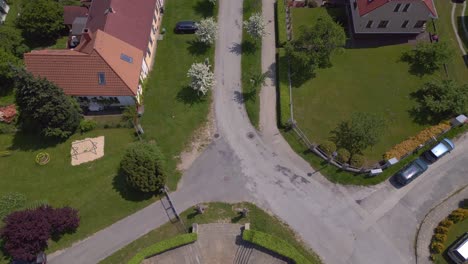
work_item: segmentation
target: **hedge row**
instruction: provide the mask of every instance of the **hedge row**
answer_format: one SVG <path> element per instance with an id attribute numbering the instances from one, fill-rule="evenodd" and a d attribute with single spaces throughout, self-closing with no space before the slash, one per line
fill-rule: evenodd
<path id="1" fill-rule="evenodd" d="M 149 257 L 169 250 L 178 247 L 191 243 L 197 240 L 197 233 L 188 233 L 190 234 L 185 234 L 174 237 L 170 239 L 159 242 L 148 247 L 144 249 L 139 252 L 131 259 L 126 264 L 140 264 L 144 259 Z"/>
<path id="2" fill-rule="evenodd" d="M 278 37 L 277 42 L 278 40 L 278 46 L 281 47 L 287 42 L 287 38 L 286 17 L 286 5 L 285 5 L 283 0 L 278 0 L 276 3 L 276 15 L 277 23 Z"/>
<path id="3" fill-rule="evenodd" d="M 423 130 L 415 136 L 411 137 L 395 146 L 390 150 L 384 154 L 384 159 L 388 160 L 394 157 L 399 159 L 406 154 L 415 150 L 416 148 L 430 139 L 449 129 L 451 125 L 446 121 L 437 125 L 427 128 Z"/>
<path id="4" fill-rule="evenodd" d="M 244 230 L 242 236 L 243 240 L 250 242 L 254 244 L 265 248 L 278 254 L 288 258 L 292 260 L 297 264 L 313 264 L 306 259 L 303 255 L 298 252 L 296 248 L 295 248 L 285 241 L 281 239 L 271 235 L 262 232 L 250 230 Z"/>
<path id="5" fill-rule="evenodd" d="M 430 246 L 430 250 L 432 254 L 438 254 L 442 253 L 445 248 L 445 244 L 449 230 L 452 225 L 468 219 L 468 209 L 462 208 L 458 208 L 450 213 L 448 217 L 441 221 L 438 225 L 434 230 L 434 234 L 431 240 Z M 431 259 L 434 259 L 434 256 L 431 256 Z"/>

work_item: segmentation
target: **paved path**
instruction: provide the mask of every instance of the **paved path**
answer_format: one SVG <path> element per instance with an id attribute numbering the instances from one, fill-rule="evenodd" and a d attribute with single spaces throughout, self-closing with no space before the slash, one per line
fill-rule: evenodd
<path id="1" fill-rule="evenodd" d="M 458 208 L 460 201 L 468 198 L 468 186 L 464 186 L 460 191 L 441 203 L 431 210 L 423 220 L 418 233 L 416 245 L 417 257 L 417 264 L 429 264 L 433 262 L 429 260 L 430 255 L 429 246 L 431 239 L 433 235 L 433 231 L 436 226 L 454 210 Z"/>
<path id="2" fill-rule="evenodd" d="M 314 170 L 291 150 L 276 128 L 274 82 L 270 79 L 261 94 L 261 120 L 262 132 L 258 133 L 250 123 L 243 104 L 238 98 L 241 93 L 240 79 L 241 67 L 239 50 L 242 32 L 242 0 L 219 0 L 219 37 L 216 44 L 216 64 L 215 73 L 217 84 L 213 93 L 216 123 L 220 137 L 211 144 L 184 175 L 177 191 L 171 194 L 178 211 L 182 211 L 199 202 L 220 201 L 230 202 L 249 201 L 276 215 L 296 231 L 304 242 L 315 250 L 327 264 L 356 263 L 402 264 L 415 262 L 414 243 L 416 228 L 429 209 L 460 187 L 467 184 L 468 140 L 466 136 L 458 141 L 454 151 L 432 166 L 428 171 L 405 188 L 397 189 L 387 182 L 371 187 L 344 187 L 327 182 L 318 172 L 311 177 L 306 175 Z M 50 258 L 50 264 L 89 264 L 96 263 L 150 230 L 159 226 L 168 220 L 160 201 L 151 205 L 61 252 Z M 274 40 L 270 34 L 263 39 L 262 66 L 265 71 L 274 63 Z M 273 1 L 263 0 L 263 11 L 267 21 L 273 20 Z M 268 23 L 268 29 L 272 34 L 272 23 Z"/>
<path id="3" fill-rule="evenodd" d="M 451 20 L 452 28 L 456 37 L 460 50 L 464 56 L 467 54 L 462 41 L 459 35 L 458 28 L 456 20 L 456 15 L 455 13 L 457 4 L 454 2 L 452 2 L 451 16 Z M 464 15 L 464 13 L 460 15 L 463 17 Z"/>

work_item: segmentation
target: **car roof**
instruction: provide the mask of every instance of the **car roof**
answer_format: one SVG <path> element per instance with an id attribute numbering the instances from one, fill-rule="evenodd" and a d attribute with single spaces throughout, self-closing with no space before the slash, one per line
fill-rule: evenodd
<path id="1" fill-rule="evenodd" d="M 413 177 L 419 172 L 425 171 L 427 168 L 427 166 L 422 160 L 418 159 L 414 161 L 411 164 L 404 169 L 402 170 L 400 174 L 403 178 L 407 180 L 412 178 Z"/>
<path id="2" fill-rule="evenodd" d="M 193 25 L 196 23 L 193 21 L 181 21 L 176 24 L 178 25 Z"/>
<path id="3" fill-rule="evenodd" d="M 457 253 L 461 255 L 464 259 L 464 260 L 468 260 L 468 236 L 464 239 L 466 240 L 459 245 L 455 250 Z"/>
<path id="4" fill-rule="evenodd" d="M 437 157 L 439 157 L 447 152 L 452 150 L 454 148 L 454 144 L 448 139 L 443 139 L 442 141 L 433 148 L 432 147 L 431 152 Z"/>

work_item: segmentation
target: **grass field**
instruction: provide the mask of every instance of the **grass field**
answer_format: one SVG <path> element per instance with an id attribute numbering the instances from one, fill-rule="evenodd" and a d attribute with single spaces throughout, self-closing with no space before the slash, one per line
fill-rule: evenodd
<path id="1" fill-rule="evenodd" d="M 468 232 L 468 219 L 465 220 L 459 223 L 455 224 L 451 227 L 450 228 L 447 236 L 447 240 L 444 244 L 446 249 L 452 245 L 455 241 L 467 232 Z M 443 254 L 437 254 L 435 259 L 434 262 L 436 264 L 451 264 L 453 263 L 448 257 L 445 250 Z"/>
<path id="2" fill-rule="evenodd" d="M 181 214 L 181 217 L 186 226 L 189 227 L 194 223 L 202 224 L 219 222 L 226 223 L 237 223 L 242 224 L 247 222 L 251 223 L 251 229 L 260 231 L 274 235 L 286 241 L 298 249 L 302 255 L 309 259 L 313 263 L 321 263 L 317 256 L 296 239 L 294 234 L 290 229 L 277 219 L 268 214 L 254 205 L 248 203 L 238 204 L 210 203 L 205 213 L 201 215 L 195 213 L 194 209 L 188 209 Z M 159 228 L 154 230 L 123 248 L 99 263 L 101 264 L 118 264 L 125 263 L 140 250 L 150 245 L 183 233 L 183 228 L 178 224 L 167 223 Z M 243 208 L 248 207 L 250 211 L 247 218 L 241 218 L 238 213 L 233 209 L 238 208 Z"/>
<path id="3" fill-rule="evenodd" d="M 214 16 L 217 12 L 209 2 L 204 0 L 195 1 L 185 0 L 173 0 L 166 3 L 166 11 L 161 28 L 166 28 L 163 41 L 158 41 L 156 59 L 153 70 L 145 86 L 144 100 L 145 108 L 145 113 L 142 118 L 142 125 L 147 139 L 154 139 L 159 145 L 166 157 L 171 175 L 167 183 L 170 189 L 175 189 L 181 174 L 175 170 L 179 160 L 178 156 L 189 142 L 194 131 L 205 122 L 211 101 L 210 95 L 201 98 L 188 86 L 190 79 L 185 75 L 193 62 L 202 62 L 208 57 L 213 64 L 214 52 L 214 47 L 207 48 L 195 43 L 195 35 L 178 35 L 173 33 L 173 28 L 178 21 L 187 20 L 197 21 L 204 17 Z"/>
<path id="4" fill-rule="evenodd" d="M 242 38 L 242 55 L 241 59 L 242 71 L 242 88 L 243 94 L 242 94 L 248 116 L 252 124 L 258 129 L 259 121 L 260 101 L 259 94 L 261 87 L 254 87 L 251 82 L 252 77 L 262 74 L 261 63 L 261 40 L 254 40 L 244 28 Z M 253 13 L 261 12 L 262 8 L 262 4 L 261 0 L 245 0 L 243 8 L 243 21 L 247 20 Z"/>

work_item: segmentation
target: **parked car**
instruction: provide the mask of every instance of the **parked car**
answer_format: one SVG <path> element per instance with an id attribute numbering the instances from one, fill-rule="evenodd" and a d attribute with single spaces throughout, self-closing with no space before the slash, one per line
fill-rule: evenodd
<path id="1" fill-rule="evenodd" d="M 198 28 L 197 27 L 196 23 L 193 21 L 181 21 L 176 24 L 174 31 L 179 34 L 191 34 L 195 33 Z"/>
<path id="2" fill-rule="evenodd" d="M 451 245 L 447 251 L 447 254 L 449 257 L 453 262 L 453 263 L 458 264 L 468 263 L 468 233 L 467 231 L 464 235 L 453 244 Z"/>
<path id="3" fill-rule="evenodd" d="M 454 143 L 450 140 L 446 138 L 444 138 L 444 139 L 431 149 L 425 152 L 424 154 L 424 158 L 431 163 L 433 163 L 439 159 L 446 154 L 452 151 L 455 147 Z"/>
<path id="4" fill-rule="evenodd" d="M 426 162 L 423 159 L 419 158 L 415 160 L 398 172 L 395 176 L 397 182 L 402 185 L 405 185 L 412 181 L 417 177 L 427 170 L 428 166 Z"/>

